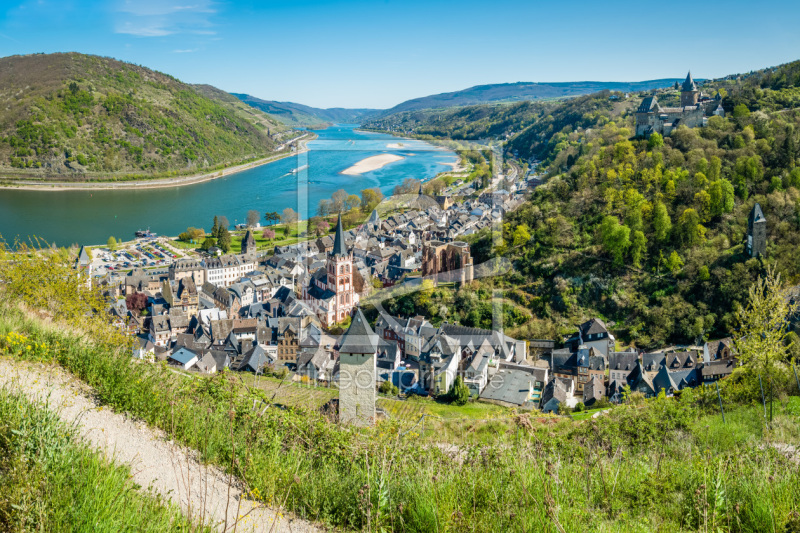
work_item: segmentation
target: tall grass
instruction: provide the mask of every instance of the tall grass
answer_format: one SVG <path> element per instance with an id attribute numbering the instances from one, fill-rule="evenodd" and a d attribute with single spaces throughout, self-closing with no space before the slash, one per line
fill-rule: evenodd
<path id="1" fill-rule="evenodd" d="M 88 449 L 72 429 L 60 421 L 56 414 L 42 406 L 35 405 L 5 389 L 0 389 L 0 531 L 7 532 L 25 531 L 74 532 L 94 531 L 99 532 L 137 531 L 157 532 L 203 531 L 207 529 L 192 524 L 183 516 L 178 508 L 165 502 L 155 494 L 143 492 L 132 482 L 129 468 L 111 465 L 100 453 Z"/>
<path id="2" fill-rule="evenodd" d="M 164 429 L 178 441 L 198 450 L 203 460 L 223 466 L 245 481 L 253 496 L 272 506 L 284 506 L 300 516 L 351 529 L 416 531 L 786 531 L 800 503 L 800 474 L 795 458 L 772 445 L 777 443 L 799 444 L 800 438 L 796 416 L 779 409 L 774 424 L 768 428 L 755 405 L 727 406 L 725 425 L 718 414 L 704 409 L 700 391 L 680 399 L 660 399 L 613 409 L 608 416 L 577 423 L 564 421 L 553 424 L 521 423 L 519 431 L 508 431 L 501 425 L 489 443 L 474 445 L 454 435 L 452 445 L 443 447 L 412 433 L 400 438 L 400 425 L 390 421 L 364 431 L 332 425 L 314 411 L 270 407 L 262 391 L 245 389 L 238 379 L 223 373 L 211 379 L 191 379 L 158 365 L 140 364 L 101 345 L 92 345 L 41 323 L 9 305 L 0 307 L 0 349 L 13 352 L 15 357 L 52 359 L 94 387 L 100 401 Z M 3 339 L 13 331 L 46 348 L 37 351 L 10 349 Z"/>

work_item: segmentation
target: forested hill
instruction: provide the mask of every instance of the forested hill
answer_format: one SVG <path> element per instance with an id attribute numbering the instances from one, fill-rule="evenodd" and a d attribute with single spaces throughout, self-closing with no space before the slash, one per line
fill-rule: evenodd
<path id="1" fill-rule="evenodd" d="M 321 109 L 291 102 L 280 102 L 261 99 L 250 95 L 238 93 L 230 93 L 242 101 L 251 106 L 267 113 L 289 126 L 318 126 L 331 123 L 359 124 L 380 111 L 373 109 L 355 109 L 337 108 Z"/>
<path id="2" fill-rule="evenodd" d="M 276 147 L 276 136 L 287 129 L 282 123 L 212 87 L 187 85 L 168 75 L 110 58 L 71 53 L 0 57 L 0 170 L 7 175 L 30 174 L 78 179 L 89 176 L 164 175 L 197 171 L 268 154 Z"/>
<path id="3" fill-rule="evenodd" d="M 601 82 L 587 81 L 540 83 L 524 82 L 484 85 L 475 86 L 462 90 L 411 99 L 383 112 L 382 116 L 408 111 L 424 109 L 438 109 L 459 106 L 465 106 L 496 102 L 510 102 L 524 100 L 554 99 L 595 93 L 603 90 L 626 92 L 636 92 L 668 87 L 681 80 L 673 79 L 660 79 L 637 82 Z"/>
<path id="4" fill-rule="evenodd" d="M 515 258 L 515 273 L 495 282 L 507 286 L 510 295 L 529 309 L 535 318 L 522 328 L 533 337 L 567 331 L 574 324 L 594 315 L 605 318 L 622 339 L 645 348 L 730 334 L 737 326 L 736 312 L 746 302 L 749 285 L 768 268 L 776 268 L 792 285 L 800 282 L 800 159 L 800 120 L 798 63 L 747 76 L 705 84 L 702 90 L 711 96 L 724 89 L 727 117 L 710 117 L 707 127 L 692 129 L 681 127 L 666 138 L 654 134 L 650 139 L 633 138 L 633 115 L 614 116 L 607 106 L 597 105 L 588 120 L 585 113 L 553 112 L 553 139 L 539 144 L 547 158 L 545 184 L 535 189 L 531 199 L 505 218 L 504 245 L 492 252 L 488 235 L 472 245 L 477 262 L 499 252 Z M 744 247 L 748 215 L 758 201 L 767 219 L 768 242 L 766 258 L 750 258 Z"/>
<path id="5" fill-rule="evenodd" d="M 362 126 L 367 129 L 395 132 L 422 138 L 466 140 L 496 139 L 509 140 L 509 148 L 524 154 L 525 158 L 540 157 L 547 144 L 553 136 L 564 128 L 587 127 L 631 111 L 635 98 L 625 99 L 623 93 L 602 92 L 559 101 L 485 104 L 439 110 L 422 110 L 401 112 L 386 117 L 372 118 Z"/>

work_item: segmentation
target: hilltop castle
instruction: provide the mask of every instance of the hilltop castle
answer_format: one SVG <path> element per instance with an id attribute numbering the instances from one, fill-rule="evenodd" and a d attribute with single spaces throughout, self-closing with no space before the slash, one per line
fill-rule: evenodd
<path id="1" fill-rule="evenodd" d="M 721 97 L 718 93 L 715 98 L 707 97 L 700 92 L 690 73 L 689 72 L 683 84 L 676 83 L 675 89 L 680 89 L 680 107 L 661 107 L 655 95 L 646 97 L 635 113 L 636 123 L 636 135 L 647 137 L 654 133 L 668 135 L 676 128 L 681 125 L 685 125 L 690 128 L 701 127 L 705 125 L 706 118 L 710 115 L 725 116 L 721 104 Z"/>

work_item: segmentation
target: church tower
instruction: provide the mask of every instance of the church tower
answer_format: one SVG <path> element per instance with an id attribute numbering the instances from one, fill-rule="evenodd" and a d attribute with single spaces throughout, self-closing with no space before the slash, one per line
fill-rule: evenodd
<path id="1" fill-rule="evenodd" d="M 761 208 L 759 203 L 756 203 L 751 212 L 748 219 L 747 246 L 747 252 L 752 257 L 762 256 L 766 255 L 766 248 L 767 234 L 766 219 Z"/>
<path id="2" fill-rule="evenodd" d="M 345 242 L 341 216 L 339 214 L 333 248 L 327 259 L 327 289 L 335 294 L 332 306 L 334 323 L 340 322 L 350 315 L 356 303 L 353 282 L 353 255 L 348 252 Z"/>
<path id="3" fill-rule="evenodd" d="M 680 97 L 681 107 L 694 106 L 698 104 L 699 96 L 699 92 L 690 72 L 689 72 L 681 87 L 681 93 Z"/>

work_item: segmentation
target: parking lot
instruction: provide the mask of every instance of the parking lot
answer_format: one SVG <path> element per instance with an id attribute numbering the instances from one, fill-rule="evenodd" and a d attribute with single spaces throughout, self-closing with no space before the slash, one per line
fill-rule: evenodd
<path id="1" fill-rule="evenodd" d="M 92 249 L 93 269 L 97 274 L 104 274 L 110 271 L 126 271 L 136 268 L 148 268 L 169 266 L 175 259 L 186 257 L 186 253 L 168 245 L 168 239 L 163 238 L 149 239 L 142 238 L 130 242 L 119 244 L 113 251 L 106 247 L 96 247 Z"/>

